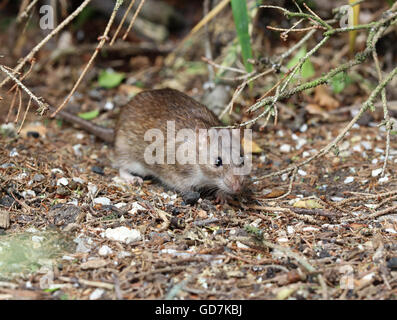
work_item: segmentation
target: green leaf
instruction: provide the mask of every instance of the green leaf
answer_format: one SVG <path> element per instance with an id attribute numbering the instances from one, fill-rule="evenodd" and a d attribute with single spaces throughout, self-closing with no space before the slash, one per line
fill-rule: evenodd
<path id="1" fill-rule="evenodd" d="M 231 0 L 232 11 L 236 29 L 237 35 L 241 49 L 242 56 L 245 67 L 248 73 L 253 70 L 253 66 L 248 61 L 248 59 L 252 58 L 252 51 L 250 41 L 250 37 L 248 29 L 248 18 L 247 5 L 245 0 Z"/>
<path id="2" fill-rule="evenodd" d="M 45 292 L 51 293 L 57 291 L 61 289 L 58 287 L 54 287 L 56 288 L 49 288 L 42 290 Z"/>
<path id="3" fill-rule="evenodd" d="M 331 80 L 331 85 L 333 92 L 337 94 L 338 93 L 342 92 L 345 88 L 353 82 L 353 81 L 345 72 L 341 72 L 334 76 Z"/>
<path id="4" fill-rule="evenodd" d="M 122 73 L 111 71 L 102 70 L 99 75 L 98 82 L 100 87 L 103 87 L 109 89 L 113 88 L 118 86 L 125 77 L 126 76 Z"/>
<path id="5" fill-rule="evenodd" d="M 308 58 L 303 64 L 301 68 L 301 76 L 306 79 L 310 78 L 310 77 L 314 76 L 315 72 L 314 68 L 312 64 Z M 292 59 L 288 62 L 287 67 L 287 68 L 291 69 L 292 68 L 299 63 L 300 59 L 304 57 L 307 54 L 306 47 L 304 46 L 300 48 L 300 49 Z"/>
<path id="6" fill-rule="evenodd" d="M 88 111 L 90 112 L 80 113 L 78 115 L 79 117 L 85 120 L 91 120 L 95 118 L 99 115 L 99 111 L 97 108 L 96 110 Z"/>

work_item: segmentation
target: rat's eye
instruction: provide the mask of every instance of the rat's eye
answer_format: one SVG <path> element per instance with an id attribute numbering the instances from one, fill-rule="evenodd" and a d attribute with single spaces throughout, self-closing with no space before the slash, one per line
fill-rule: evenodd
<path id="1" fill-rule="evenodd" d="M 222 166 L 222 160 L 219 156 L 216 161 L 215 165 L 218 167 Z"/>

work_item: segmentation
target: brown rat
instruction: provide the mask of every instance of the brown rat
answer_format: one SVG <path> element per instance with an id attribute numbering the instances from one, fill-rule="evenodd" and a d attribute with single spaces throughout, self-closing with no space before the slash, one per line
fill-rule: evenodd
<path id="1" fill-rule="evenodd" d="M 198 102 L 183 93 L 173 89 L 161 89 L 144 91 L 138 94 L 126 105 L 122 108 L 114 131 L 96 125 L 65 112 L 61 112 L 59 116 L 67 121 L 72 122 L 108 142 L 114 142 L 115 150 L 114 164 L 119 169 L 120 177 L 131 183 L 142 182 L 142 177 L 151 176 L 159 180 L 166 185 L 182 193 L 195 192 L 215 194 L 218 200 L 224 200 L 230 196 L 240 194 L 246 185 L 246 176 L 237 170 L 243 166 L 243 161 L 239 133 L 238 137 L 238 145 L 229 143 L 232 140 L 214 139 L 220 143 L 209 151 L 203 162 L 198 159 L 200 151 L 206 148 L 210 150 L 210 136 L 200 136 L 204 129 L 223 126 L 214 113 Z M 231 139 L 236 138 L 235 131 L 224 129 L 212 129 L 211 133 L 230 133 Z M 191 152 L 190 164 L 177 160 L 181 157 L 186 160 L 186 156 Z M 178 138 L 178 134 L 184 130 L 188 133 Z M 153 164 L 152 155 L 161 155 L 155 159 Z M 177 136 L 177 141 L 173 144 L 173 137 Z"/>

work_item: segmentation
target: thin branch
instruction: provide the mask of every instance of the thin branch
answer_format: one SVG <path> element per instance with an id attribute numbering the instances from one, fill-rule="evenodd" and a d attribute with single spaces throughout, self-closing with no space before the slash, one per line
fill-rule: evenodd
<path id="1" fill-rule="evenodd" d="M 73 20 L 88 4 L 91 0 L 85 0 L 79 7 L 60 24 L 53 30 L 37 45 L 30 51 L 28 55 L 23 58 L 22 60 L 13 71 L 13 75 L 17 74 L 23 67 L 26 63 L 27 61 L 31 60 L 40 49 L 55 35 Z M 0 84 L 0 88 L 4 86 L 7 83 L 11 77 L 7 76 Z"/>
<path id="2" fill-rule="evenodd" d="M 66 98 L 62 103 L 56 110 L 56 111 L 51 114 L 51 117 L 55 117 L 56 114 L 67 104 L 79 85 L 85 75 L 92 64 L 92 63 L 101 49 L 104 45 L 108 38 L 108 34 L 111 26 L 112 25 L 117 12 L 123 2 L 123 0 L 117 0 L 114 7 L 112 14 L 110 18 L 103 34 L 100 38 L 99 36 L 100 41 L 91 57 L 71 91 Z"/>

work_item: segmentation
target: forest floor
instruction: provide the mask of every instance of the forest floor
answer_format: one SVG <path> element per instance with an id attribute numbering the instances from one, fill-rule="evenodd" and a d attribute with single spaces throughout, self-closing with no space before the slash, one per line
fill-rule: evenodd
<path id="1" fill-rule="evenodd" d="M 4 297 L 56 299 L 86 299 L 90 297 L 134 299 L 180 298 L 187 299 L 259 299 L 292 297 L 297 299 L 352 298 L 390 299 L 396 296 L 397 274 L 396 268 L 397 232 L 396 208 L 397 184 L 397 141 L 393 139 L 386 177 L 381 180 L 377 169 L 382 168 L 384 153 L 384 138 L 377 128 L 359 126 L 352 130 L 341 151 L 345 156 L 330 155 L 299 170 L 291 193 L 285 199 L 271 200 L 288 191 L 289 179 L 266 179 L 262 185 L 251 185 L 256 192 L 256 199 L 217 205 L 207 198 L 192 206 L 184 204 L 181 196 L 149 180 L 141 187 L 125 185 L 117 178 L 117 171 L 110 166 L 111 147 L 77 129 L 68 126 L 60 128 L 54 120 L 44 126 L 40 118 L 35 132 L 45 132 L 45 137 L 23 136 L 17 139 L 2 137 L 0 153 L 0 209 L 10 213 L 11 225 L 1 237 L 3 244 L 19 234 L 27 234 L 38 247 L 56 246 L 49 259 L 57 258 L 57 263 L 50 269 L 46 266 L 0 283 L 0 292 Z M 290 159 L 324 146 L 345 123 L 310 127 L 296 139 L 288 129 L 279 129 L 278 134 L 269 133 L 256 140 L 266 157 L 254 156 L 254 167 L 261 172 L 269 172 L 288 165 Z M 134 240 L 114 239 L 110 232 L 120 227 L 137 230 Z M 31 271 L 33 258 L 19 261 L 24 268 Z M 292 152 L 280 152 L 280 145 L 290 145 Z M 299 139 L 312 140 L 296 150 Z M 262 231 L 260 235 L 253 233 L 249 226 Z M 274 248 L 267 247 L 266 242 L 276 244 Z"/>

